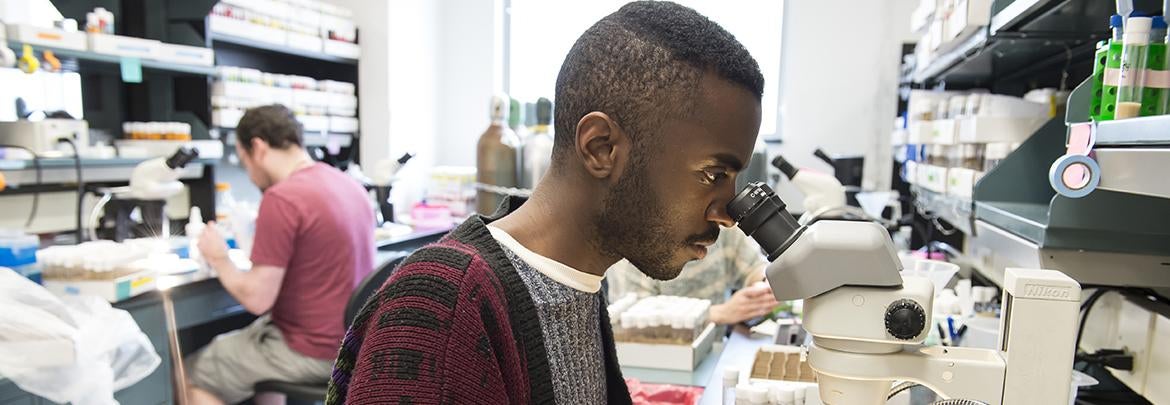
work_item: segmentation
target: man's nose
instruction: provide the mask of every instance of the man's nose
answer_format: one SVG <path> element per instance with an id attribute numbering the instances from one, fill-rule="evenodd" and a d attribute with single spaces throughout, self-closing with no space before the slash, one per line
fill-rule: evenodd
<path id="1" fill-rule="evenodd" d="M 722 227 L 727 228 L 735 226 L 735 222 L 728 214 L 726 206 L 730 199 L 727 201 L 717 201 L 708 207 L 705 217 L 707 221 L 715 223 Z"/>

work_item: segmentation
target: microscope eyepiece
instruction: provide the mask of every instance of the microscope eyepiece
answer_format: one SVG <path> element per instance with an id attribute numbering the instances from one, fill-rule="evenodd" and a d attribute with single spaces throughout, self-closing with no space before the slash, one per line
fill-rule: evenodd
<path id="1" fill-rule="evenodd" d="M 768 254 L 768 260 L 775 260 L 799 234 L 802 229 L 793 217 L 785 211 L 786 204 L 777 196 L 772 189 L 762 182 L 754 182 L 749 184 L 728 204 L 727 209 L 729 215 L 743 232 L 757 241 Z"/>

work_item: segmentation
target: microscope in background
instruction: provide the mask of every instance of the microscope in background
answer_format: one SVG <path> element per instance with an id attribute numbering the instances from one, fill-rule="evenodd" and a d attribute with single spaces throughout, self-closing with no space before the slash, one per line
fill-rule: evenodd
<path id="1" fill-rule="evenodd" d="M 127 239 L 139 237 L 167 237 L 171 236 L 169 219 L 165 209 L 166 200 L 182 192 L 184 186 L 179 180 L 184 167 L 199 156 L 198 151 L 187 147 L 181 147 L 171 157 L 150 159 L 138 164 L 131 173 L 128 187 L 101 188 L 94 190 L 101 196 L 90 216 L 90 240 L 97 240 L 98 217 L 105 213 L 104 219 L 113 219 L 114 225 L 112 239 L 119 242 Z M 108 206 L 113 208 L 109 211 L 104 210 Z"/>
<path id="2" fill-rule="evenodd" d="M 887 403 L 894 381 L 908 381 L 928 387 L 947 400 L 939 403 L 1003 405 L 1066 404 L 1069 396 L 1081 286 L 1063 273 L 1049 270 L 1007 269 L 1004 284 L 1004 302 L 997 350 L 920 346 L 931 330 L 934 287 L 926 278 L 900 275 L 901 266 L 886 230 L 874 222 L 823 220 L 802 226 L 784 211 L 785 205 L 766 184 L 753 183 L 739 193 L 726 209 L 743 232 L 756 240 L 768 253 L 767 278 L 778 300 L 804 299 L 804 327 L 813 338 L 807 349 L 809 365 L 817 372 L 821 400 L 830 405 L 873 405 Z"/>
<path id="3" fill-rule="evenodd" d="M 392 203 L 389 199 L 393 183 L 397 178 L 397 174 L 405 164 L 415 156 L 409 153 L 405 153 L 399 158 L 395 160 L 389 159 L 382 159 L 375 164 L 374 169 L 369 175 L 369 187 L 374 190 L 377 207 L 376 214 L 378 225 L 394 222 L 394 207 Z"/>

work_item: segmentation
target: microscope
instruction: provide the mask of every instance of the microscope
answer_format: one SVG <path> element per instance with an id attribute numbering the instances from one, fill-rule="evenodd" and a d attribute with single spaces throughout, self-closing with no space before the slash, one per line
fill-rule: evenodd
<path id="1" fill-rule="evenodd" d="M 802 226 L 785 211 L 785 203 L 763 183 L 750 183 L 726 208 L 741 230 L 768 251 L 767 278 L 778 300 L 804 299 L 804 327 L 813 339 L 806 349 L 809 365 L 816 372 L 822 401 L 832 405 L 870 405 L 887 403 L 894 381 L 917 382 L 945 398 L 940 404 L 1030 405 L 1068 403 L 1080 300 L 1080 284 L 1058 271 L 1008 268 L 1005 275 L 1000 333 L 996 350 L 921 345 L 932 327 L 933 285 L 927 278 L 900 275 L 901 266 L 885 228 L 875 223 L 864 221 L 822 220 Z"/>
<path id="2" fill-rule="evenodd" d="M 136 209 L 141 215 L 142 225 L 151 230 L 151 234 L 145 235 L 167 237 L 171 236 L 170 223 L 165 211 L 165 204 L 167 199 L 182 192 L 184 186 L 179 180 L 183 168 L 199 156 L 198 150 L 182 146 L 171 156 L 151 159 L 140 163 L 132 170 L 128 187 L 100 188 L 95 190 L 101 197 L 92 212 L 89 222 L 91 240 L 97 240 L 98 218 L 108 205 L 112 206 L 113 216 L 115 225 L 113 238 L 116 242 L 135 237 L 133 214 Z"/>

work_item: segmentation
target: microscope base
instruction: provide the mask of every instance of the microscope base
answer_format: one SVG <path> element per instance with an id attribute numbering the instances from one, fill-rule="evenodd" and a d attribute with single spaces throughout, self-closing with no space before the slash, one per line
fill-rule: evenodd
<path id="1" fill-rule="evenodd" d="M 968 399 L 980 401 L 992 405 L 1001 405 L 1006 365 L 999 352 L 992 350 L 955 347 L 925 347 L 907 346 L 904 350 L 889 354 L 866 354 L 835 350 L 817 346 L 815 342 L 809 346 L 808 363 L 817 372 L 822 400 L 829 405 L 861 405 L 884 404 L 893 382 L 898 380 L 917 382 L 933 390 L 944 398 Z"/>

